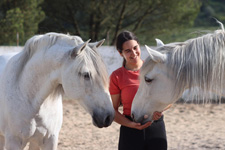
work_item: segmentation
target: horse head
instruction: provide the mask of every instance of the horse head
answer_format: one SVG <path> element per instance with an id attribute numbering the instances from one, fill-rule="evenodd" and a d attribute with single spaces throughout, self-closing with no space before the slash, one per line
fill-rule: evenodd
<path id="1" fill-rule="evenodd" d="M 132 112 L 131 112 L 133 119 L 137 122 L 146 123 L 144 122 L 150 121 L 152 120 L 152 116 L 155 111 L 159 111 L 159 112 L 163 111 L 165 107 L 166 107 L 173 102 L 175 98 L 174 99 L 173 90 L 175 85 L 174 82 L 174 76 L 172 71 L 166 66 L 167 56 L 167 55 L 155 50 L 151 49 L 150 47 L 146 46 L 146 48 L 149 54 L 149 56 L 145 61 L 141 69 L 140 80 L 140 85 L 132 104 Z M 162 45 L 160 44 L 160 46 L 164 46 Z"/>
<path id="2" fill-rule="evenodd" d="M 112 122 L 114 118 L 114 111 L 111 100 L 110 95 L 108 91 L 108 76 L 106 68 L 100 56 L 97 51 L 97 48 L 103 44 L 104 40 L 96 43 L 89 43 L 89 41 L 79 45 L 70 50 L 68 54 L 67 61 L 63 66 L 62 77 L 62 84 L 65 94 L 69 99 L 73 99 L 78 100 L 80 104 L 84 107 L 87 112 L 89 112 L 93 119 L 93 124 L 99 127 L 105 127 L 109 126 Z"/>
<path id="3" fill-rule="evenodd" d="M 208 34 L 182 42 L 172 43 L 164 45 L 162 42 L 158 41 L 157 42 L 159 46 L 154 50 L 146 46 L 150 56 L 146 60 L 143 65 L 141 69 L 140 76 L 140 85 L 132 104 L 132 115 L 135 121 L 140 122 L 145 122 L 151 120 L 153 112 L 158 111 L 162 111 L 170 104 L 174 102 L 180 98 L 185 90 L 194 91 L 197 87 L 201 89 L 200 96 L 204 98 L 204 94 L 210 91 L 220 96 L 224 96 L 225 94 L 223 87 L 225 84 L 224 80 L 225 68 L 225 32 L 222 23 L 220 23 L 222 30 L 217 30 L 213 33 Z M 207 96 L 206 98 L 202 100 L 206 100 Z"/>

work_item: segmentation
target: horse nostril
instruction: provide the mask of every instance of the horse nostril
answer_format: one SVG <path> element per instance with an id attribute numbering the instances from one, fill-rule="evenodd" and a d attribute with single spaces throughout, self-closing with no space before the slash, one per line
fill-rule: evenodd
<path id="1" fill-rule="evenodd" d="M 134 114 L 132 112 L 131 117 L 133 120 L 134 122 Z"/>
<path id="2" fill-rule="evenodd" d="M 134 118 L 134 114 L 131 115 L 132 119 Z"/>
<path id="3" fill-rule="evenodd" d="M 106 127 L 110 125 L 111 123 L 110 115 L 108 115 L 105 120 L 105 125 Z"/>

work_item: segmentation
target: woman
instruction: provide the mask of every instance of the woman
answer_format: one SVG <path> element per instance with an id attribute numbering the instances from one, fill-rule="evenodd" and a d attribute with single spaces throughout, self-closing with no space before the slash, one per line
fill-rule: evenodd
<path id="1" fill-rule="evenodd" d="M 167 143 L 165 127 L 162 114 L 155 111 L 153 119 L 157 121 L 152 122 L 154 123 L 148 122 L 143 125 L 139 123 L 133 122 L 130 116 L 131 114 L 131 104 L 139 86 L 139 81 L 138 77 L 139 75 L 139 71 L 143 63 L 141 59 L 141 52 L 139 42 L 136 36 L 132 33 L 128 31 L 124 31 L 118 35 L 116 43 L 116 47 L 119 53 L 124 59 L 123 66 L 119 68 L 112 73 L 110 77 L 110 88 L 109 88 L 113 104 L 115 111 L 115 117 L 114 121 L 121 124 L 119 142 L 118 146 L 119 150 L 167 150 Z M 123 115 L 117 110 L 122 103 L 123 109 Z"/>

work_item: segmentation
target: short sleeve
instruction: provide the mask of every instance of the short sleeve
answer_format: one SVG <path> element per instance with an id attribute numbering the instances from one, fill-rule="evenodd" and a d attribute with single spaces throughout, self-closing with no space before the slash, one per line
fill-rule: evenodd
<path id="1" fill-rule="evenodd" d="M 110 80 L 109 91 L 111 95 L 118 94 L 120 94 L 121 91 L 119 87 L 119 83 L 118 79 L 119 79 L 115 72 L 113 72 L 110 77 Z"/>

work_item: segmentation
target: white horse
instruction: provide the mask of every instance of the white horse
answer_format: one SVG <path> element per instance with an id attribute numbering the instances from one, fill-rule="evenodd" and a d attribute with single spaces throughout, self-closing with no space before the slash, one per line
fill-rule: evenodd
<path id="1" fill-rule="evenodd" d="M 225 96 L 225 92 L 223 88 L 225 84 L 225 32 L 222 23 L 220 23 L 223 30 L 218 30 L 213 33 L 202 36 L 197 38 L 191 39 L 181 43 L 172 43 L 167 45 L 163 45 L 158 47 L 154 50 L 146 46 L 147 50 L 148 50 L 150 55 L 145 61 L 141 69 L 140 76 L 140 85 L 132 104 L 132 116 L 135 121 L 144 123 L 144 122 L 152 120 L 152 116 L 153 112 L 158 111 L 163 111 L 168 105 L 173 103 L 178 100 L 186 89 L 194 90 L 196 87 L 200 87 L 203 92 L 203 96 L 210 91 L 216 94 L 221 96 Z"/>
<path id="2" fill-rule="evenodd" d="M 108 89 L 108 76 L 106 68 L 100 55 L 96 49 L 101 46 L 104 40 L 94 43 L 83 42 L 80 37 L 54 33 L 34 36 L 26 42 L 23 51 L 12 57 L 1 57 L 9 61 L 0 73 L 0 150 L 22 150 L 29 141 L 29 150 L 56 150 L 58 141 L 59 132 L 61 128 L 63 115 L 62 106 L 62 96 L 64 95 L 68 98 L 74 100 L 78 100 L 85 109 L 89 112 L 93 119 L 93 124 L 98 127 L 107 127 L 112 123 L 114 116 L 114 111 Z"/>
<path id="3" fill-rule="evenodd" d="M 6 65 L 9 60 L 10 58 L 11 60 L 11 56 L 12 57 L 18 53 L 19 52 L 11 52 L 13 53 L 9 53 L 2 55 L 0 55 L 0 74 L 2 72 Z"/>

